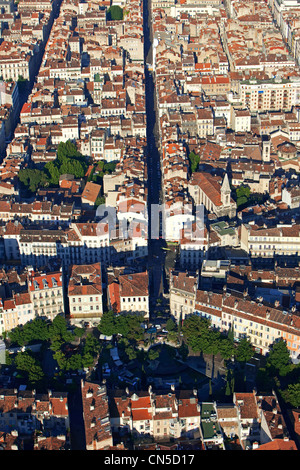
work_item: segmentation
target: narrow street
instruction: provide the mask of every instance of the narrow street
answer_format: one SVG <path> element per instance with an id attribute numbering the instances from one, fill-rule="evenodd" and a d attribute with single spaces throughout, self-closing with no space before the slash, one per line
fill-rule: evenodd
<path id="1" fill-rule="evenodd" d="M 149 236 L 148 243 L 149 254 L 148 259 L 148 267 L 150 275 L 150 304 L 154 305 L 157 299 L 163 293 L 163 277 L 165 257 L 165 253 L 162 249 L 165 243 L 161 238 L 156 239 L 151 237 L 151 233 L 152 229 L 158 229 L 159 219 L 151 222 L 151 217 L 153 205 L 157 205 L 161 203 L 160 195 L 161 193 L 161 182 L 160 155 L 158 149 L 158 141 L 159 137 L 156 105 L 155 86 L 155 80 L 153 74 L 149 69 L 146 64 L 152 64 L 152 57 L 151 4 L 150 0 L 144 0 L 144 42 L 145 64 L 145 79 L 146 101 L 147 131 L 147 143 L 148 191 L 148 215 L 149 223 L 148 232 Z M 158 224 L 153 228 L 153 223 Z M 150 306 L 150 317 L 152 312 Z"/>

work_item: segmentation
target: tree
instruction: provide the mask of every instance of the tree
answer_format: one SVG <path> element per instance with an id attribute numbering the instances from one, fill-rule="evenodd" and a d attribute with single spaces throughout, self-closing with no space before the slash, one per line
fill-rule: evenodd
<path id="1" fill-rule="evenodd" d="M 81 354 L 77 353 L 75 354 L 74 354 L 68 358 L 67 357 L 65 368 L 67 370 L 78 370 L 83 368 L 83 360 Z"/>
<path id="2" fill-rule="evenodd" d="M 16 344 L 20 346 L 24 346 L 26 343 L 26 336 L 24 332 L 24 329 L 19 327 L 20 328 L 17 328 L 8 332 L 8 337 L 12 344 Z"/>
<path id="3" fill-rule="evenodd" d="M 187 346 L 183 341 L 180 347 L 179 347 L 178 351 L 182 360 L 185 361 L 186 361 L 187 358 L 189 354 L 189 351 Z"/>
<path id="4" fill-rule="evenodd" d="M 49 326 L 48 322 L 44 319 L 40 317 L 38 317 L 31 321 L 26 323 L 23 328 L 26 336 L 27 343 L 29 343 L 33 341 L 48 341 L 50 337 L 49 332 Z"/>
<path id="5" fill-rule="evenodd" d="M 116 333 L 115 316 L 113 311 L 109 309 L 109 311 L 103 313 L 103 314 L 97 328 L 102 334 L 107 336 L 111 336 Z"/>
<path id="6" fill-rule="evenodd" d="M 105 162 L 103 166 L 103 169 L 104 173 L 113 173 L 115 170 L 116 166 L 116 162 Z"/>
<path id="7" fill-rule="evenodd" d="M 133 360 L 137 358 L 137 353 L 133 346 L 131 345 L 130 345 L 126 348 L 125 349 L 125 353 L 127 356 L 129 361 Z"/>
<path id="8" fill-rule="evenodd" d="M 238 362 L 246 362 L 252 358 L 254 353 L 253 347 L 250 341 L 245 338 L 242 338 L 240 342 L 239 342 L 235 352 L 235 357 Z"/>
<path id="9" fill-rule="evenodd" d="M 292 407 L 299 408 L 300 406 L 300 384 L 299 382 L 295 384 L 289 384 L 287 388 L 287 389 L 282 391 L 282 396 L 286 402 L 290 403 Z"/>
<path id="10" fill-rule="evenodd" d="M 227 360 L 231 358 L 234 353 L 234 344 L 233 340 L 229 337 L 225 338 L 220 338 L 218 349 L 218 351 L 222 357 L 223 359 Z"/>
<path id="11" fill-rule="evenodd" d="M 58 365 L 61 370 L 65 370 L 67 365 L 67 360 L 64 354 L 60 349 L 53 354 L 53 358 L 55 359 Z"/>
<path id="12" fill-rule="evenodd" d="M 59 183 L 60 173 L 59 169 L 53 161 L 49 162 L 45 165 L 45 169 L 48 173 L 49 184 L 56 186 Z"/>
<path id="13" fill-rule="evenodd" d="M 85 329 L 84 328 L 76 327 L 73 332 L 75 337 L 81 338 L 84 334 L 85 333 Z"/>
<path id="14" fill-rule="evenodd" d="M 166 328 L 168 331 L 169 332 L 174 331 L 176 329 L 176 325 L 175 321 L 171 318 L 168 318 L 168 319 L 166 323 Z"/>
<path id="15" fill-rule="evenodd" d="M 95 208 L 96 208 L 101 205 L 104 204 L 105 204 L 105 197 L 103 196 L 98 196 L 95 202 Z"/>
<path id="16" fill-rule="evenodd" d="M 246 197 L 248 199 L 250 196 L 250 190 L 249 186 L 240 185 L 236 190 L 236 195 L 237 199 L 241 198 L 242 197 Z"/>
<path id="17" fill-rule="evenodd" d="M 248 201 L 250 197 L 250 190 L 249 186 L 246 186 L 242 184 L 238 188 L 234 189 L 232 193 L 235 199 L 236 199 L 237 206 L 239 209 L 239 207 L 244 205 L 247 204 Z"/>
<path id="18" fill-rule="evenodd" d="M 267 362 L 268 367 L 275 373 L 277 373 L 282 376 L 285 376 L 291 369 L 291 363 L 290 354 L 285 341 L 282 338 L 278 341 L 273 344 L 268 357 Z"/>
<path id="19" fill-rule="evenodd" d="M 87 164 L 83 155 L 78 151 L 76 147 L 70 140 L 66 142 L 61 142 L 58 146 L 57 153 L 57 157 L 54 161 L 48 162 L 45 166 L 45 173 L 51 185 L 58 185 L 60 176 L 64 174 L 72 174 L 76 178 L 82 178 L 85 176 L 87 169 Z"/>
<path id="20" fill-rule="evenodd" d="M 141 325 L 144 320 L 143 315 L 135 314 L 123 314 L 125 315 L 120 315 L 116 317 L 116 322 L 115 320 L 116 327 L 116 331 L 124 337 L 130 340 L 137 341 L 143 338 L 144 334 L 144 331 Z"/>
<path id="21" fill-rule="evenodd" d="M 28 377 L 28 381 L 32 384 L 36 384 L 44 378 L 44 374 L 42 368 L 36 359 L 33 358 L 29 352 L 25 351 L 25 352 L 17 354 L 15 358 L 15 364 L 17 369 L 26 373 Z"/>
<path id="22" fill-rule="evenodd" d="M 93 357 L 95 357 L 99 354 L 101 347 L 99 340 L 94 336 L 90 333 L 88 333 L 86 337 L 83 349 L 83 354 L 85 355 L 89 354 Z"/>
<path id="23" fill-rule="evenodd" d="M 107 11 L 107 20 L 110 21 L 122 20 L 123 18 L 123 9 L 117 5 L 112 5 Z"/>
<path id="24" fill-rule="evenodd" d="M 189 156 L 191 172 L 193 173 L 197 171 L 199 163 L 200 163 L 200 156 L 195 154 L 194 152 L 190 152 Z"/>
<path id="25" fill-rule="evenodd" d="M 68 342 L 72 341 L 73 337 L 73 335 L 67 331 L 67 323 L 65 318 L 61 315 L 57 315 L 53 320 L 53 321 L 49 328 L 50 339 L 57 339 L 57 336 L 61 338 L 63 342 Z"/>
<path id="26" fill-rule="evenodd" d="M 92 354 L 88 353 L 86 353 L 82 355 L 82 366 L 88 368 L 92 367 L 94 363 L 94 359 Z"/>
<path id="27" fill-rule="evenodd" d="M 83 155 L 78 151 L 76 145 L 74 144 L 69 140 L 65 142 L 60 142 L 57 149 L 57 158 L 59 163 L 63 163 L 63 161 L 67 158 L 73 158 L 84 159 Z"/>
<path id="28" fill-rule="evenodd" d="M 40 187 L 46 186 L 49 182 L 49 181 L 46 174 L 42 171 L 37 169 L 24 168 L 19 171 L 18 177 L 20 182 L 31 192 L 34 193 Z"/>
<path id="29" fill-rule="evenodd" d="M 160 354 L 158 349 L 157 348 L 155 349 L 151 348 L 150 350 L 149 348 L 148 354 L 148 358 L 151 362 L 152 361 L 158 358 Z"/>

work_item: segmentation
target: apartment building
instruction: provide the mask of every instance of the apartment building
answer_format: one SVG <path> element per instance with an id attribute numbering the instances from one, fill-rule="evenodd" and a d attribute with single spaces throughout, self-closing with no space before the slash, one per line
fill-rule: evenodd
<path id="1" fill-rule="evenodd" d="M 62 270 L 55 272 L 46 273 L 30 270 L 28 274 L 28 287 L 33 310 L 35 316 L 46 317 L 52 321 L 56 316 L 60 314 L 64 315 L 65 311 L 64 298 L 64 291 Z"/>
<path id="2" fill-rule="evenodd" d="M 139 273 L 125 274 L 119 276 L 119 283 L 120 313 L 138 313 L 144 315 L 145 318 L 149 318 L 149 280 L 148 271 Z"/>
<path id="3" fill-rule="evenodd" d="M 207 254 L 209 247 L 209 233 L 206 227 L 201 227 L 202 224 L 196 223 L 192 225 L 190 232 L 185 229 L 183 235 L 180 240 L 179 246 L 180 252 L 180 265 L 182 269 L 197 269 L 201 265 Z"/>
<path id="4" fill-rule="evenodd" d="M 282 189 L 282 201 L 286 203 L 291 209 L 296 209 L 300 207 L 300 189 L 298 185 L 290 187 L 286 187 Z"/>
<path id="5" fill-rule="evenodd" d="M 82 406 L 84 426 L 86 450 L 104 450 L 113 445 L 113 441 L 111 427 L 107 391 L 105 386 L 81 380 L 81 388 Z"/>
<path id="6" fill-rule="evenodd" d="M 74 265 L 70 266 L 70 273 L 68 285 L 69 312 L 70 316 L 70 320 L 72 324 L 79 324 L 83 322 L 90 322 L 96 325 L 100 321 L 103 311 L 103 293 L 102 282 L 101 263 L 96 263 L 94 264 L 90 264 Z"/>
<path id="7" fill-rule="evenodd" d="M 109 245 L 109 233 L 107 224 L 95 223 L 77 223 L 73 222 L 69 228 L 53 230 L 41 229 L 39 230 L 21 229 L 20 234 L 11 235 L 8 241 L 10 242 L 9 249 L 11 254 L 15 256 L 15 259 L 20 259 L 23 265 L 31 265 L 40 267 L 46 264 L 50 261 L 61 260 L 63 267 L 67 267 L 71 264 L 81 262 L 86 263 L 101 262 L 105 263 L 109 261 L 110 252 Z"/>
<path id="8" fill-rule="evenodd" d="M 197 395 L 194 391 L 175 391 L 173 388 L 170 392 L 162 391 L 152 391 L 151 385 L 147 391 L 131 392 L 128 389 L 124 391 L 120 390 L 109 390 L 109 404 L 112 430 L 118 433 L 121 437 L 131 432 L 134 438 L 138 438 L 142 436 L 150 436 L 159 442 L 183 437 L 191 439 L 199 439 L 200 425 L 200 406 Z"/>
<path id="9" fill-rule="evenodd" d="M 232 329 L 235 339 L 247 338 L 258 352 L 264 355 L 268 353 L 272 344 L 280 339 L 285 340 L 292 360 L 297 361 L 300 350 L 300 337 L 299 322 L 298 318 L 293 311 L 286 311 L 278 306 L 271 306 L 262 302 L 262 299 L 256 300 L 251 300 L 247 295 L 230 293 L 225 290 L 223 294 L 219 294 L 214 292 L 206 292 L 199 289 L 195 295 L 195 313 L 209 319 L 213 327 L 221 331 L 227 332 Z"/>
<path id="10" fill-rule="evenodd" d="M 195 310 L 195 303 L 196 293 L 198 285 L 199 279 L 199 273 L 197 272 L 193 274 L 186 272 L 179 272 L 175 271 L 170 273 L 170 313 L 178 323 L 188 315 L 192 314 Z"/>
<path id="11" fill-rule="evenodd" d="M 42 435 L 63 436 L 67 437 L 69 425 L 68 397 L 66 392 L 58 392 L 50 390 L 43 394 L 38 393 L 34 390 L 22 390 L 5 388 L 1 388 L 0 393 L 0 425 L 2 430 L 9 433 L 15 430 L 20 435 L 30 437 L 36 430 Z"/>
<path id="12" fill-rule="evenodd" d="M 241 248 L 245 250 L 253 257 L 273 258 L 275 256 L 296 256 L 300 251 L 300 230 L 299 225 L 295 224 L 287 225 L 281 224 L 274 227 L 267 228 L 254 226 L 243 224 L 241 228 Z"/>
<path id="13" fill-rule="evenodd" d="M 238 411 L 240 427 L 239 433 L 243 442 L 249 441 L 248 442 L 252 443 L 259 440 L 260 432 L 260 417 L 258 411 L 258 409 L 255 392 L 249 393 L 234 393 L 233 401 L 236 406 Z"/>
<path id="14" fill-rule="evenodd" d="M 212 109 L 200 108 L 198 108 L 197 111 L 196 119 L 197 125 L 197 132 L 199 137 L 202 138 L 207 138 L 208 136 L 212 136 L 214 133 L 214 118 Z"/>
<path id="15" fill-rule="evenodd" d="M 232 108 L 231 115 L 231 128 L 235 130 L 235 132 L 250 132 L 251 130 L 251 114 L 249 110 L 247 109 L 238 109 Z"/>
<path id="16" fill-rule="evenodd" d="M 291 77 L 288 79 L 284 79 L 277 77 L 273 79 L 261 80 L 252 79 L 239 81 L 239 89 L 240 99 L 242 106 L 248 108 L 252 112 L 259 112 L 281 110 L 290 110 L 292 106 L 300 103 L 300 82 L 298 77 Z"/>
<path id="17" fill-rule="evenodd" d="M 31 54 L 19 54 L 15 52 L 10 55 L 5 57 L 2 55 L 0 58 L 0 75 L 3 80 L 10 80 L 17 81 L 21 75 L 24 79 L 31 80 L 34 68 L 33 67 L 33 60 Z"/>

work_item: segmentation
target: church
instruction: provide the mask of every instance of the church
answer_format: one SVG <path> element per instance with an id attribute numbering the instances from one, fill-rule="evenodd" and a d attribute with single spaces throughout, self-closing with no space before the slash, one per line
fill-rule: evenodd
<path id="1" fill-rule="evenodd" d="M 201 172 L 194 172 L 188 184 L 189 192 L 194 201 L 195 206 L 203 204 L 207 212 L 213 213 L 219 218 L 227 217 L 231 219 L 235 217 L 237 207 L 235 202 L 231 196 L 231 190 L 227 173 L 223 179 L 218 176 L 214 176 L 209 173 Z"/>

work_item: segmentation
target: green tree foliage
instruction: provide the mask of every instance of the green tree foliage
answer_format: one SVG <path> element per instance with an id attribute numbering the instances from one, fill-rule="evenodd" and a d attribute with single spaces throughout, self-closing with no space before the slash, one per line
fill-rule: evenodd
<path id="1" fill-rule="evenodd" d="M 27 323 L 22 326 L 8 332 L 8 337 L 12 343 L 21 346 L 34 342 L 39 341 L 43 342 L 44 341 L 48 341 L 50 337 L 49 327 L 49 323 L 44 319 L 37 317 L 32 321 Z"/>
<path id="2" fill-rule="evenodd" d="M 267 361 L 267 365 L 269 368 L 271 373 L 277 374 L 281 376 L 285 376 L 289 372 L 291 371 L 291 361 L 289 351 L 287 347 L 286 342 L 281 338 L 279 341 L 273 344 L 268 357 Z"/>
<path id="3" fill-rule="evenodd" d="M 228 337 L 220 336 L 218 348 L 218 350 L 221 356 L 226 360 L 230 359 L 234 354 L 234 352 L 235 352 L 233 339 L 230 337 Z"/>
<path id="4" fill-rule="evenodd" d="M 264 203 L 264 202 L 267 197 L 267 195 L 259 194 L 255 193 L 251 193 L 250 187 L 242 184 L 237 188 L 232 188 L 232 195 L 234 199 L 235 199 L 237 204 L 237 208 L 242 208 L 243 206 L 247 206 L 255 204 L 259 204 Z"/>
<path id="5" fill-rule="evenodd" d="M 199 317 L 198 315 L 192 315 L 184 320 L 182 331 L 189 347 L 195 352 L 202 352 L 202 353 L 215 355 L 220 354 L 223 359 L 228 360 L 234 353 L 234 343 L 231 338 L 211 328 L 211 324 L 208 319 Z"/>
<path id="6" fill-rule="evenodd" d="M 112 174 L 115 170 L 116 166 L 116 162 L 111 162 L 99 161 L 96 167 L 94 167 L 90 175 L 89 176 L 88 181 L 91 181 L 102 186 L 103 184 L 103 176 L 107 174 Z"/>
<path id="7" fill-rule="evenodd" d="M 129 346 L 125 348 L 125 353 L 129 361 L 133 360 L 137 358 L 137 352 L 133 346 L 131 345 L 129 345 Z"/>
<path id="8" fill-rule="evenodd" d="M 85 329 L 84 328 L 76 327 L 74 330 L 74 335 L 79 338 L 81 338 L 83 335 L 85 331 Z"/>
<path id="9" fill-rule="evenodd" d="M 45 171 L 49 181 L 49 184 L 54 185 L 58 185 L 60 176 L 64 174 L 72 174 L 76 178 L 83 178 L 85 175 L 88 167 L 84 157 L 77 149 L 75 145 L 70 141 L 65 142 L 61 142 L 58 146 L 57 153 L 57 157 L 54 161 L 48 162 L 45 166 Z"/>
<path id="10" fill-rule="evenodd" d="M 115 316 L 113 311 L 109 309 L 109 311 L 103 313 L 103 314 L 99 323 L 98 327 L 97 327 L 101 334 L 108 336 L 112 336 L 112 335 L 117 333 L 115 323 Z"/>
<path id="11" fill-rule="evenodd" d="M 90 355 L 92 358 L 97 356 L 99 354 L 101 347 L 99 340 L 93 335 L 90 333 L 88 333 L 85 339 L 83 350 L 83 354 L 86 355 Z"/>
<path id="12" fill-rule="evenodd" d="M 47 176 L 43 171 L 36 169 L 25 168 L 20 170 L 18 175 L 19 179 L 20 182 L 24 185 L 26 189 L 33 193 L 40 187 L 48 186 L 46 185 L 50 183 L 49 182 Z"/>
<path id="13" fill-rule="evenodd" d="M 236 189 L 236 200 L 237 206 L 238 208 L 246 204 L 247 203 L 250 196 L 250 188 L 247 186 L 242 185 Z"/>
<path id="14" fill-rule="evenodd" d="M 28 381 L 33 385 L 37 384 L 39 382 L 44 378 L 44 374 L 41 366 L 39 363 L 29 352 L 26 351 L 18 354 L 15 358 L 15 362 L 16 368 L 20 371 L 25 372 L 28 377 Z"/>
<path id="15" fill-rule="evenodd" d="M 62 371 L 66 370 L 67 364 L 67 359 L 65 355 L 61 350 L 57 350 L 53 355 L 54 361 L 55 359 L 61 371 L 62 369 Z"/>
<path id="16" fill-rule="evenodd" d="M 197 171 L 200 161 L 200 156 L 195 154 L 194 152 L 190 152 L 189 156 L 190 166 L 191 172 L 193 173 Z"/>
<path id="17" fill-rule="evenodd" d="M 237 361 L 242 362 L 246 362 L 252 358 L 254 354 L 253 346 L 252 345 L 250 341 L 245 338 L 243 338 L 238 344 L 235 353 L 235 357 Z"/>
<path id="18" fill-rule="evenodd" d="M 48 162 L 45 166 L 43 171 L 35 168 L 25 168 L 20 170 L 19 175 L 19 181 L 30 191 L 35 193 L 38 188 L 52 185 L 58 185 L 60 176 L 63 174 L 72 174 L 76 178 L 82 178 L 85 176 L 87 169 L 87 164 L 83 155 L 78 151 L 76 147 L 70 140 L 66 142 L 61 142 L 58 146 L 57 157 L 54 161 Z"/>
<path id="19" fill-rule="evenodd" d="M 98 207 L 100 205 L 105 204 L 105 197 L 103 196 L 98 196 L 95 203 L 95 207 Z"/>
<path id="20" fill-rule="evenodd" d="M 104 313 L 98 326 L 100 333 L 104 334 L 109 336 L 115 334 L 119 334 L 128 339 L 137 341 L 143 338 L 144 332 L 140 324 L 144 321 L 144 317 L 142 315 L 134 314 L 121 315 L 115 316 L 112 310 Z"/>
<path id="21" fill-rule="evenodd" d="M 168 332 L 172 332 L 172 331 L 176 330 L 176 324 L 174 320 L 172 319 L 174 318 L 169 318 L 166 323 L 166 328 Z"/>
<path id="22" fill-rule="evenodd" d="M 61 315 L 57 315 L 53 320 L 52 324 L 49 327 L 49 331 L 50 339 L 52 340 L 58 338 L 56 337 L 61 337 L 62 341 L 67 342 L 68 342 L 72 341 L 73 337 L 72 333 L 68 332 L 67 327 L 67 322 L 65 318 Z"/>
<path id="23" fill-rule="evenodd" d="M 220 332 L 213 330 L 208 319 L 202 318 L 197 315 L 192 315 L 184 320 L 182 331 L 186 339 L 188 345 L 193 351 L 216 355 L 217 353 L 224 354 L 227 358 L 231 353 L 230 342 L 222 336 Z"/>
<path id="24" fill-rule="evenodd" d="M 300 384 L 299 382 L 295 384 L 289 384 L 286 390 L 282 391 L 282 396 L 286 402 L 290 404 L 292 407 L 299 408 L 300 406 Z"/>
<path id="25" fill-rule="evenodd" d="M 158 358 L 160 354 L 160 352 L 158 348 L 151 348 L 150 350 L 149 348 L 148 355 L 148 359 L 151 361 L 158 359 Z"/>
<path id="26" fill-rule="evenodd" d="M 123 9 L 117 5 L 112 5 L 107 11 L 107 20 L 110 21 L 122 20 L 123 18 Z"/>

